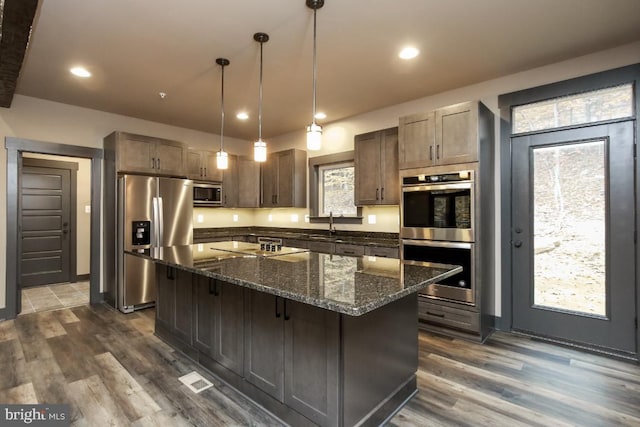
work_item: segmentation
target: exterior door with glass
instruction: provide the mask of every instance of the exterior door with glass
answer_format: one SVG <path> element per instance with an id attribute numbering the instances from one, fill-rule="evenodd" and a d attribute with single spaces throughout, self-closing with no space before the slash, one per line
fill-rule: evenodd
<path id="1" fill-rule="evenodd" d="M 631 353 L 635 352 L 635 323 L 636 319 L 635 288 L 634 128 L 632 121 L 623 122 L 521 136 L 512 138 L 512 197 L 513 329 L 571 342 Z"/>

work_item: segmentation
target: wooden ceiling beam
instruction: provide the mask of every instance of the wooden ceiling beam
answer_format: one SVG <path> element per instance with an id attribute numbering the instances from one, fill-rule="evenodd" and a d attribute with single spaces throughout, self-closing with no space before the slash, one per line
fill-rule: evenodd
<path id="1" fill-rule="evenodd" d="M 18 78 L 25 56 L 39 0 L 0 0 L 0 107 L 10 108 L 15 91 Z"/>

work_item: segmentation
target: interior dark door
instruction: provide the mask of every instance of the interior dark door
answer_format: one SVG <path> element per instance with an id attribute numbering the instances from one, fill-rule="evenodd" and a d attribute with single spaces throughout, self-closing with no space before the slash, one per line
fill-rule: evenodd
<path id="1" fill-rule="evenodd" d="M 21 239 L 20 268 L 21 287 L 27 287 L 53 283 L 68 282 L 70 278 L 70 263 L 71 243 L 70 239 L 71 195 L 71 171 L 67 169 L 46 168 L 42 167 L 24 166 L 22 170 L 20 193 L 20 218 L 21 222 L 20 235 Z"/>
<path id="2" fill-rule="evenodd" d="M 634 129 L 632 121 L 516 137 L 512 139 L 513 192 L 512 196 L 513 324 L 514 329 L 554 338 L 631 353 L 635 351 L 635 272 L 634 145 Z"/>

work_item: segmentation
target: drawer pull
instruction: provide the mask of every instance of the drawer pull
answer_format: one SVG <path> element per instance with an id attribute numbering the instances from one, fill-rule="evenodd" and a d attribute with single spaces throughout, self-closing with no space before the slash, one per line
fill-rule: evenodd
<path id="1" fill-rule="evenodd" d="M 428 311 L 427 310 L 426 314 L 429 315 L 437 317 L 444 318 L 445 316 L 445 314 L 439 313 L 435 313 Z"/>

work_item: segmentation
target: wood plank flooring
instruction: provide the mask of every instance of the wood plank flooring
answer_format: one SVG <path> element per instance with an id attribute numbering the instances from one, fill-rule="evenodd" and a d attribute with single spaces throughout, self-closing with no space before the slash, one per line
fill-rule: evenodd
<path id="1" fill-rule="evenodd" d="M 207 373 L 153 335 L 154 309 L 124 315 L 102 305 L 77 307 L 23 315 L 14 320 L 0 322 L 0 403 L 70 403 L 72 408 L 72 424 L 80 426 L 279 426 L 280 422 L 213 376 Z M 640 366 L 546 343 L 516 335 L 496 333 L 483 345 L 421 332 L 418 377 L 419 393 L 389 422 L 391 426 L 640 426 Z M 178 381 L 179 377 L 196 369 L 215 386 L 196 395 Z"/>

